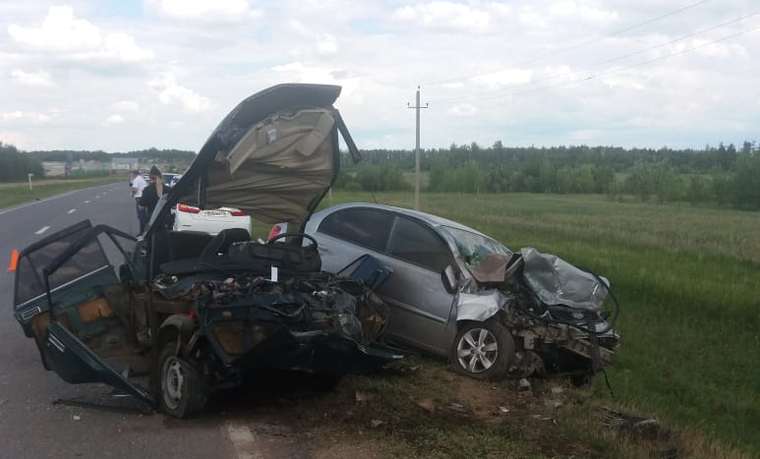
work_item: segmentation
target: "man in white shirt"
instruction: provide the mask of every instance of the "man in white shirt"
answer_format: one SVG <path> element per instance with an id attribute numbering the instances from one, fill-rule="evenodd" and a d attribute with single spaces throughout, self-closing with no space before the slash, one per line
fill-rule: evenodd
<path id="1" fill-rule="evenodd" d="M 140 199 L 142 196 L 143 190 L 147 187 L 147 183 L 139 172 L 140 171 L 135 171 L 135 176 L 131 183 L 132 190 L 132 194 L 135 199 L 138 219 L 139 223 L 139 234 L 142 234 L 148 219 L 146 208 L 140 205 Z"/>

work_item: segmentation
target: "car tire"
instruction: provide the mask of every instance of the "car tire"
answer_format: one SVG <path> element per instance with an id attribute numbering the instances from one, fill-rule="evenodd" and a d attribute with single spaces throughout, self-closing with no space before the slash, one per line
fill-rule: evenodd
<path id="1" fill-rule="evenodd" d="M 515 346 L 513 338 L 507 329 L 496 320 L 492 319 L 484 322 L 467 322 L 461 325 L 453 344 L 450 357 L 451 364 L 456 372 L 478 379 L 485 380 L 499 379 L 505 376 L 509 367 L 515 356 Z"/>
<path id="2" fill-rule="evenodd" d="M 164 413 L 177 418 L 185 418 L 202 410 L 205 406 L 207 399 L 207 388 L 202 376 L 195 366 L 187 360 L 176 354 L 177 345 L 176 341 L 168 341 L 162 348 L 158 364 L 160 389 L 159 393 L 160 407 Z"/>

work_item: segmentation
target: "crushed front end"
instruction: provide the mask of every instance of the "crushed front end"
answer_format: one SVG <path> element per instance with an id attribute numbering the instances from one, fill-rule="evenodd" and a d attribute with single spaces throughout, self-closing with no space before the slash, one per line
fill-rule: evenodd
<path id="1" fill-rule="evenodd" d="M 277 282 L 249 273 L 231 275 L 212 275 L 192 276 L 181 279 L 164 277 L 153 285 L 167 299 L 190 301 L 192 305 L 190 313 L 198 325 L 186 345 L 186 352 L 202 365 L 211 386 L 235 385 L 247 371 L 263 368 L 296 370 L 335 375 L 372 370 L 401 357 L 376 344 L 388 319 L 385 305 L 360 281 L 325 273 L 298 274 Z"/>
<path id="2" fill-rule="evenodd" d="M 515 354 L 510 370 L 512 375 L 523 376 L 560 373 L 583 377 L 594 374 L 611 365 L 621 337 L 614 328 L 619 312 L 619 306 L 607 279 L 576 267 L 556 256 L 539 252 L 531 247 L 509 256 L 495 256 L 482 265 L 494 267 L 489 273 L 472 269 L 475 281 L 466 294 L 462 294 L 459 303 L 459 319 L 482 320 L 495 315 L 508 328 L 515 341 Z"/>

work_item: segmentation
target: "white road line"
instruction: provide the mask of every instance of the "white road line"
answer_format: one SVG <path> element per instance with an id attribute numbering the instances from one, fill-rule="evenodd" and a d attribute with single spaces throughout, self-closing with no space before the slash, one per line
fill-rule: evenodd
<path id="1" fill-rule="evenodd" d="M 76 210 L 76 208 L 72 208 L 74 209 L 70 209 L 67 213 L 67 214 L 71 214 L 75 212 Z"/>
<path id="2" fill-rule="evenodd" d="M 89 200 L 84 201 L 85 204 L 88 204 L 92 202 Z"/>
<path id="3" fill-rule="evenodd" d="M 51 226 L 44 226 L 39 230 L 35 232 L 35 234 L 40 235 L 47 231 L 50 227 Z"/>
<path id="4" fill-rule="evenodd" d="M 225 427 L 227 436 L 233 445 L 235 452 L 235 457 L 238 459 L 263 459 L 263 455 L 257 451 L 255 438 L 253 434 L 247 426 L 239 424 L 227 423 Z"/>

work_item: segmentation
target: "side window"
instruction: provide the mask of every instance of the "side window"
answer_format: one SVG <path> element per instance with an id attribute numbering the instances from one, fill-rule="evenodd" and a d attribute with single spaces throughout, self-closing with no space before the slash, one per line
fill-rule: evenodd
<path id="1" fill-rule="evenodd" d="M 384 251 L 393 220 L 393 214 L 375 209 L 359 208 L 350 208 L 335 212 L 326 217 L 319 226 L 318 231 L 346 241 L 352 242 L 357 244 L 380 252 Z"/>
<path id="2" fill-rule="evenodd" d="M 441 272 L 452 262 L 451 251 L 444 241 L 429 228 L 413 220 L 399 216 L 391 238 L 389 251 L 392 256 L 411 262 L 436 272 Z"/>

